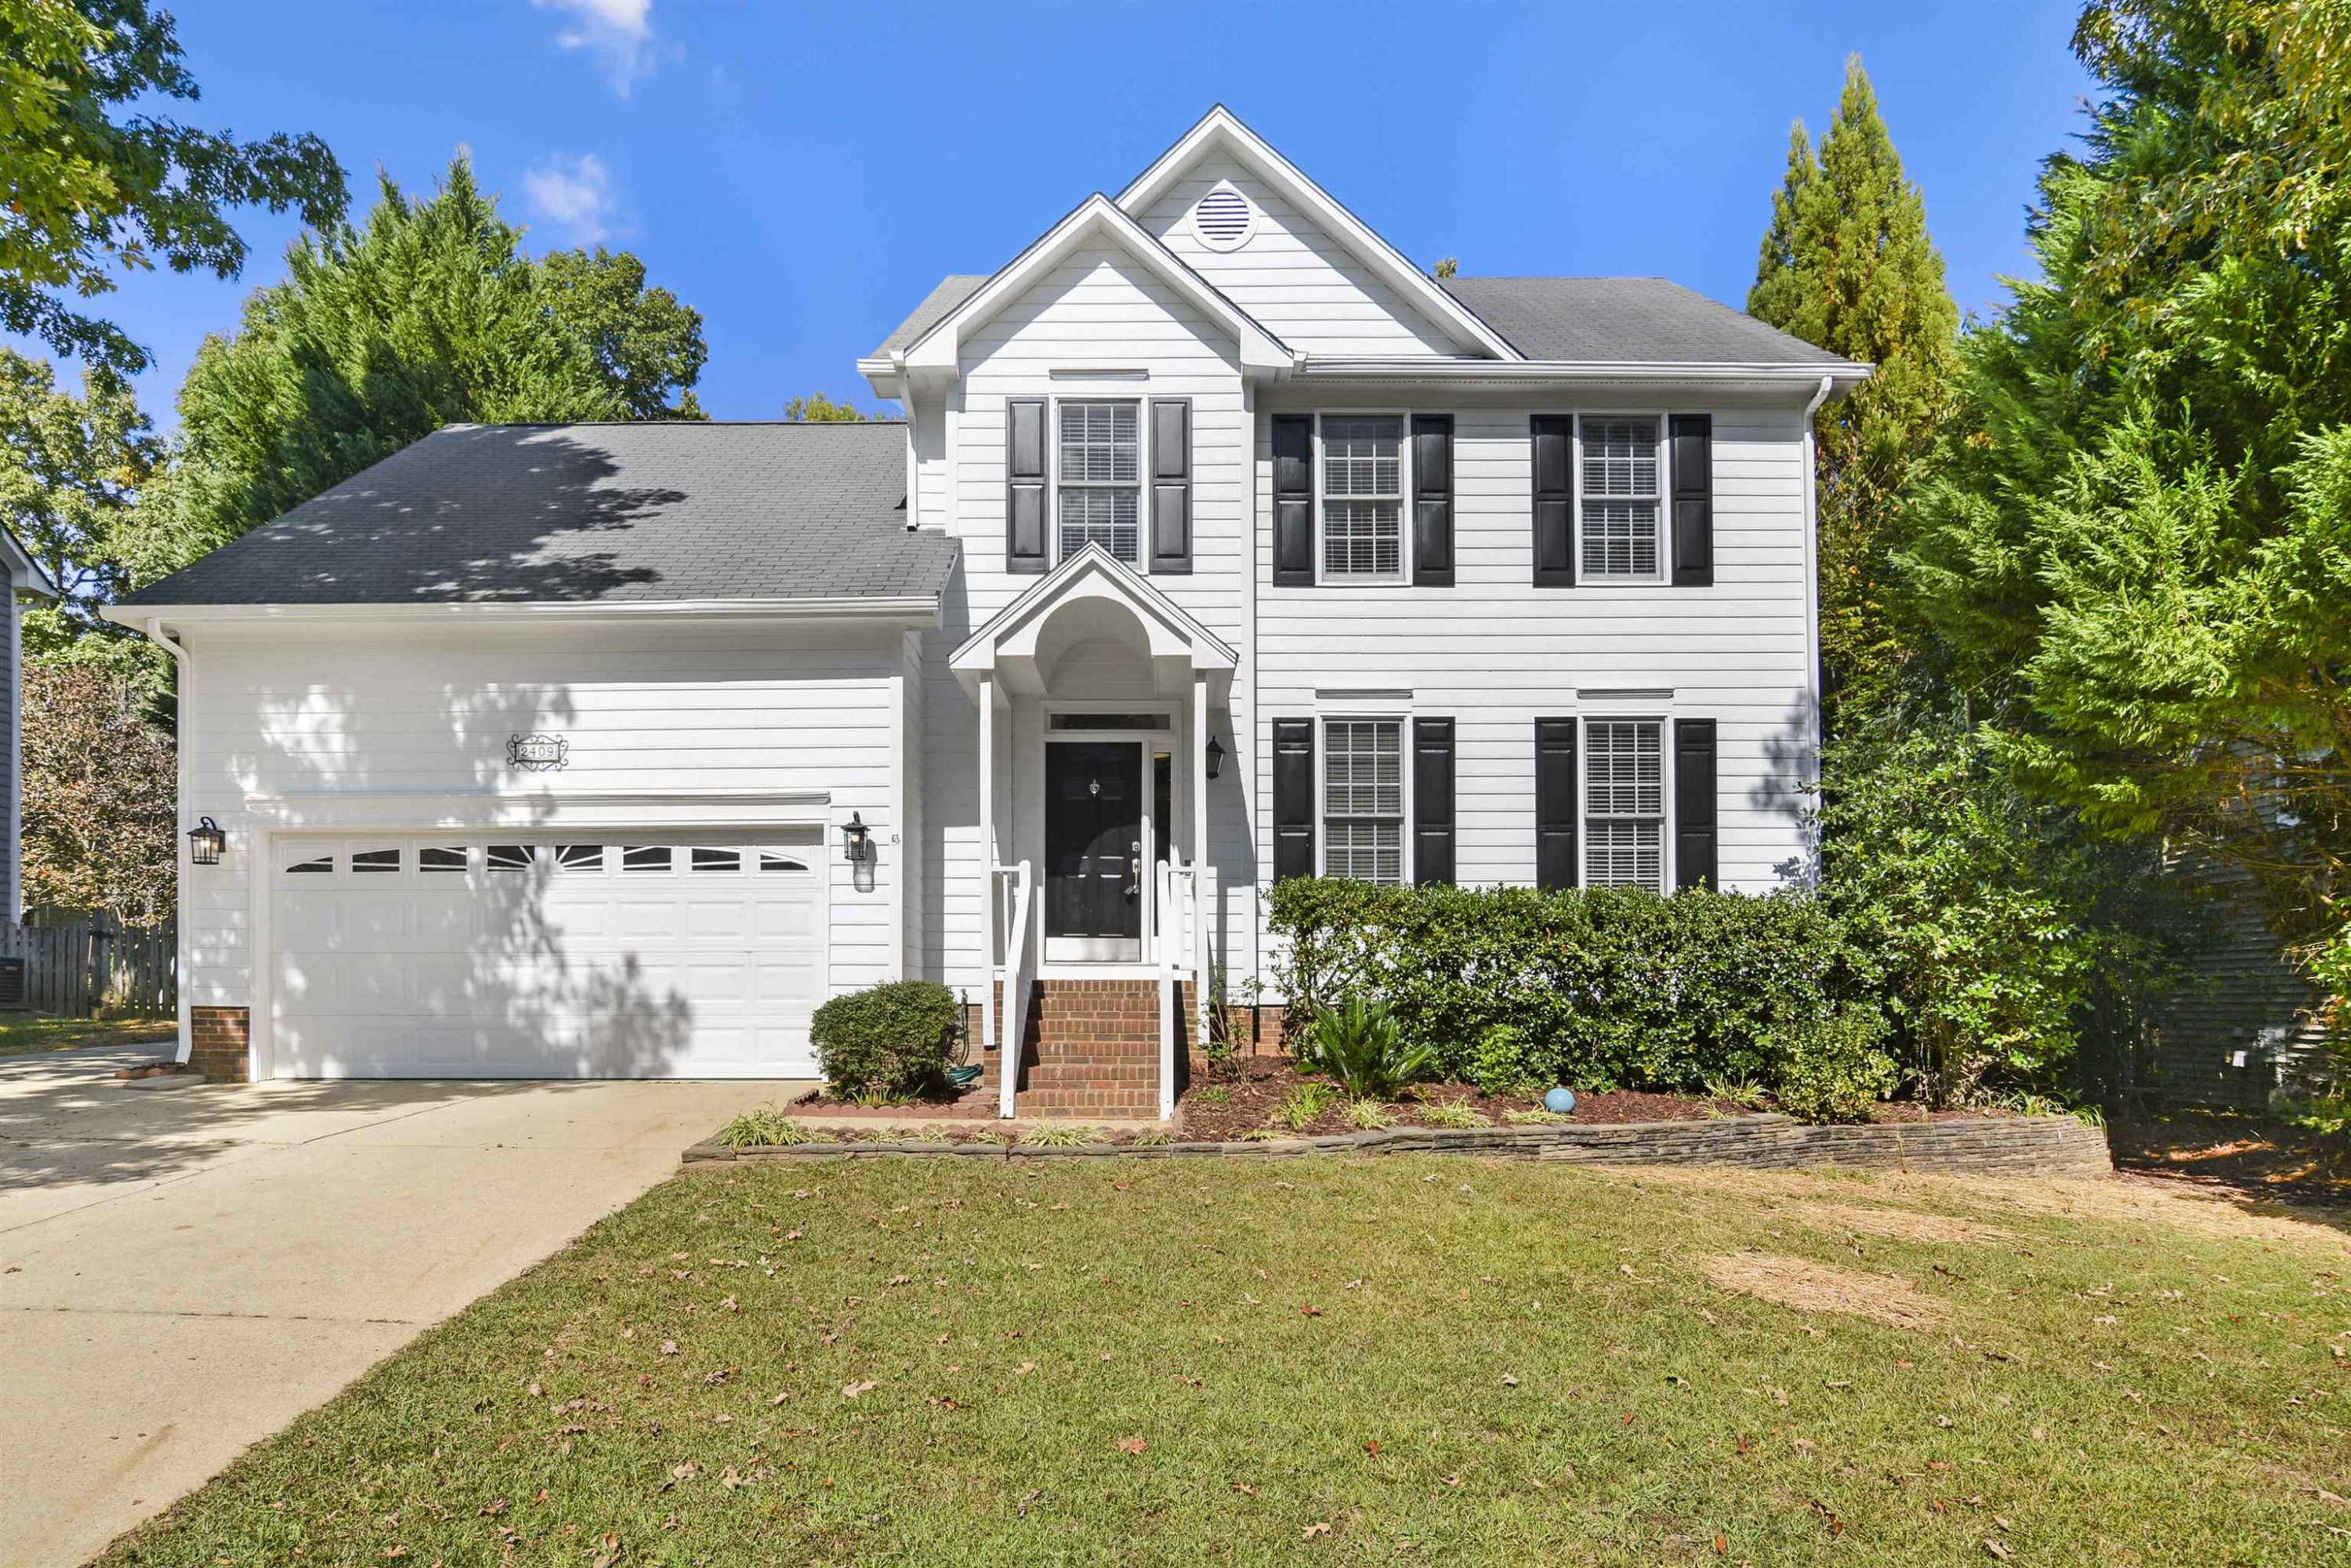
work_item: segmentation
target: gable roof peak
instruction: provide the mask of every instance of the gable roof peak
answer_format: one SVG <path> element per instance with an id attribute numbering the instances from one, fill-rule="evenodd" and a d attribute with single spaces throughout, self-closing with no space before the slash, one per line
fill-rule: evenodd
<path id="1" fill-rule="evenodd" d="M 1498 360 L 1515 361 L 1524 358 L 1510 341 L 1326 191 L 1219 100 L 1120 193 L 1116 203 L 1126 214 L 1140 214 L 1175 185 L 1212 147 L 1219 148 L 1315 219 L 1318 225 L 1390 286 L 1475 350 Z"/>

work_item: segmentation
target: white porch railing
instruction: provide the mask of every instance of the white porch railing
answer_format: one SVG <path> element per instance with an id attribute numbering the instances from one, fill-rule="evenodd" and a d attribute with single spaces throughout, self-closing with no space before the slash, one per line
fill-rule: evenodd
<path id="1" fill-rule="evenodd" d="M 1157 885 L 1160 942 L 1158 1115 L 1164 1119 L 1173 1114 L 1176 1087 L 1176 1051 L 1181 979 L 1188 977 L 1194 982 L 1195 1040 L 1205 1044 L 1208 1024 L 1212 965 L 1209 933 L 1216 906 L 1217 876 L 1214 866 L 1184 863 L 1178 855 L 1159 865 Z"/>
<path id="2" fill-rule="evenodd" d="M 992 866 L 988 891 L 998 920 L 995 936 L 1000 936 L 1003 956 L 989 953 L 989 991 L 982 1009 L 983 1051 L 1003 1051 L 998 1059 L 998 1117 L 1008 1120 L 1015 1115 L 1017 1085 L 1024 1037 L 1029 973 L 1029 903 L 1033 880 L 1030 862 L 1023 860 L 1015 864 Z M 999 1005 L 1003 1013 L 1000 1030 L 998 1018 Z"/>

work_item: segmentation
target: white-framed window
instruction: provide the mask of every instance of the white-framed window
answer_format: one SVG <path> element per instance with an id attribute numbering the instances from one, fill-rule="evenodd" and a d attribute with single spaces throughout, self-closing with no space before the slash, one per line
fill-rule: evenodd
<path id="1" fill-rule="evenodd" d="M 1319 550 L 1322 581 L 1339 583 L 1395 583 L 1405 580 L 1405 496 L 1407 478 L 1405 417 L 1399 413 L 1325 413 L 1319 417 Z"/>
<path id="2" fill-rule="evenodd" d="M 1586 718 L 1583 727 L 1584 883 L 1586 886 L 1642 886 L 1661 894 L 1666 891 L 1665 806 L 1667 789 L 1663 722 L 1660 718 Z"/>
<path id="3" fill-rule="evenodd" d="M 1406 810 L 1402 718 L 1346 716 L 1323 719 L 1322 838 L 1324 874 L 1397 885 L 1406 880 L 1405 819 Z"/>
<path id="4" fill-rule="evenodd" d="M 1129 565 L 1140 565 L 1141 425 L 1139 402 L 1132 400 L 1061 402 L 1057 411 L 1057 508 L 1058 556 L 1063 559 L 1091 543 L 1098 543 L 1115 559 Z"/>
<path id="5" fill-rule="evenodd" d="M 1578 421 L 1579 434 L 1577 576 L 1580 581 L 1661 581 L 1666 556 L 1663 540 L 1665 455 L 1661 440 L 1663 420 L 1656 414 L 1584 414 Z"/>

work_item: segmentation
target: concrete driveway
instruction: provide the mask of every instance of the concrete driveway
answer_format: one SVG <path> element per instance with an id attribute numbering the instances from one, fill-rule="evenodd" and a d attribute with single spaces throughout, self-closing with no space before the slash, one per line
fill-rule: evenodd
<path id="1" fill-rule="evenodd" d="M 452 1314 L 676 1170 L 679 1152 L 737 1112 L 804 1086 L 773 1082 L 288 1082 L 160 1092 L 130 1091 L 107 1077 L 118 1066 L 154 1055 L 152 1048 L 100 1048 L 0 1060 L 0 1442 L 10 1483 L 0 1490 L 0 1563 L 21 1568 L 76 1563 L 215 1473 L 244 1448 L 323 1400 L 424 1328 Z"/>

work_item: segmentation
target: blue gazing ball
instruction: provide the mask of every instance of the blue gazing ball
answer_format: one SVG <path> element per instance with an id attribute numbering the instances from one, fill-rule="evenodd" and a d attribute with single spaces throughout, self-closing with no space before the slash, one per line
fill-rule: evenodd
<path id="1" fill-rule="evenodd" d="M 1576 1104 L 1576 1096 L 1572 1090 L 1564 1086 L 1557 1086 L 1548 1091 L 1544 1098 L 1545 1107 L 1552 1112 L 1562 1114 L 1572 1113 Z"/>

